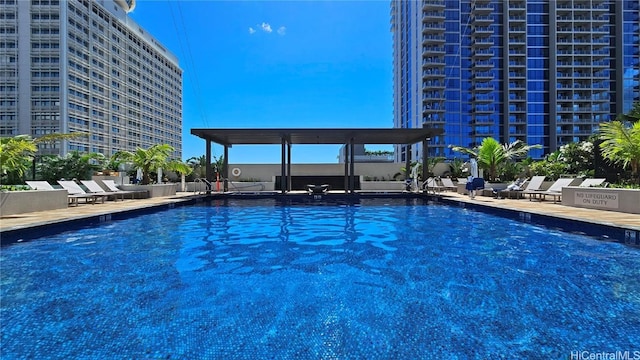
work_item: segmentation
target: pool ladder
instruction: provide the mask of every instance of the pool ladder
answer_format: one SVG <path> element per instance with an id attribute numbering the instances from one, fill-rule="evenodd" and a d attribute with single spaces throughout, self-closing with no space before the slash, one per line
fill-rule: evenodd
<path id="1" fill-rule="evenodd" d="M 205 178 L 196 178 L 194 181 L 194 193 L 201 194 L 209 193 L 213 191 L 214 191 L 212 184 L 212 183 Z"/>

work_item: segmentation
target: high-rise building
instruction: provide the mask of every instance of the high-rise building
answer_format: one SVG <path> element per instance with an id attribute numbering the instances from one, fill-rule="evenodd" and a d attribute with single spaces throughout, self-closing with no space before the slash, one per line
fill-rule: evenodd
<path id="1" fill-rule="evenodd" d="M 172 145 L 176 150 L 173 156 L 180 160 L 182 149 L 182 71 L 175 56 L 126 14 L 135 7 L 135 0 L 0 0 L 0 137 L 26 134 L 36 137 L 51 133 L 85 132 L 88 136 L 64 141 L 58 144 L 40 144 L 39 154 L 55 154 L 64 155 L 71 151 L 103 153 L 108 156 L 119 150 L 134 150 L 139 147 L 144 148 L 160 143 Z"/>
<path id="2" fill-rule="evenodd" d="M 428 156 L 461 157 L 449 149 L 447 145 L 478 146 L 483 138 L 491 136 L 505 144 L 519 139 L 530 145 L 539 144 L 544 147 L 529 154 L 535 158 L 540 158 L 565 144 L 585 140 L 599 129 L 599 125 L 629 111 L 633 103 L 640 101 L 640 2 L 636 0 L 404 0 L 393 0 L 391 4 L 391 26 L 394 42 L 394 127 L 404 128 L 435 127 L 444 129 L 444 135 L 430 140 Z M 396 147 L 396 161 L 405 161 L 404 147 Z M 422 151 L 419 146 L 412 148 L 411 159 L 420 159 Z"/>

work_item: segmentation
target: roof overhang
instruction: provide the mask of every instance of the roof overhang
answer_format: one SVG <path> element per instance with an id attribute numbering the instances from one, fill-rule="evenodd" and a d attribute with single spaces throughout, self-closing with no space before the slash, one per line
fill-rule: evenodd
<path id="1" fill-rule="evenodd" d="M 404 128 L 274 128 L 260 129 L 238 128 L 233 129 L 229 128 L 214 129 L 210 128 L 202 128 L 198 129 L 191 129 L 191 134 L 224 146 L 241 145 L 253 145 L 280 144 L 284 142 L 291 144 L 347 144 L 352 142 L 356 144 L 414 144 L 427 140 L 443 133 L 443 129 L 429 128 L 408 129 Z"/>

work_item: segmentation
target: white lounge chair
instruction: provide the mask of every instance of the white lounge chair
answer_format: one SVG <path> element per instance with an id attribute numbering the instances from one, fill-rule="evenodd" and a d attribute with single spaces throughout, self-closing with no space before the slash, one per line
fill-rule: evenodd
<path id="1" fill-rule="evenodd" d="M 423 188 L 426 193 L 432 192 L 434 194 L 438 193 L 442 191 L 444 187 L 438 184 L 437 183 L 435 178 L 429 177 L 427 180 L 423 182 Z"/>
<path id="2" fill-rule="evenodd" d="M 457 191 L 457 186 L 453 183 L 452 179 L 448 178 L 440 178 L 441 181 L 443 189 L 448 190 Z"/>
<path id="3" fill-rule="evenodd" d="M 509 191 L 505 194 L 510 198 L 515 197 L 516 199 L 520 198 L 524 198 L 524 194 L 536 193 L 542 190 L 541 187 L 546 177 L 547 176 L 534 176 L 526 183 L 526 187 L 523 189 L 507 190 L 505 191 Z"/>
<path id="4" fill-rule="evenodd" d="M 528 178 L 524 178 L 518 178 L 510 184 L 506 186 L 506 188 L 498 190 L 494 192 L 496 198 L 506 198 L 504 197 L 510 198 L 514 196 L 521 199 L 524 185 L 528 182 Z"/>
<path id="5" fill-rule="evenodd" d="M 118 196 L 122 199 L 124 199 L 124 193 L 118 192 L 105 191 L 98 183 L 92 180 L 81 180 L 82 184 L 88 189 L 88 193 L 90 194 L 99 195 L 113 196 L 114 200 L 117 200 Z"/>
<path id="6" fill-rule="evenodd" d="M 584 179 L 581 184 L 577 185 L 580 187 L 596 187 L 603 184 L 606 180 L 607 179 L 601 178 L 586 178 L 588 179 Z"/>
<path id="7" fill-rule="evenodd" d="M 56 190 L 51 184 L 46 181 L 26 181 L 26 183 L 31 189 L 36 190 Z"/>
<path id="8" fill-rule="evenodd" d="M 109 191 L 116 193 L 119 193 L 125 195 L 130 194 L 132 199 L 138 194 L 142 196 L 143 195 L 147 196 L 148 192 L 144 190 L 123 190 L 117 187 L 117 186 L 114 180 L 108 180 L 106 179 L 101 182 L 107 187 Z"/>
<path id="9" fill-rule="evenodd" d="M 68 191 L 70 195 L 75 195 L 84 197 L 87 199 L 91 198 L 94 205 L 98 198 L 104 203 L 105 198 L 109 195 L 102 194 L 88 193 L 83 190 L 75 181 L 63 180 L 59 180 L 58 182 L 62 187 Z"/>
<path id="10" fill-rule="evenodd" d="M 69 205 L 78 205 L 78 199 L 85 199 L 85 202 L 92 201 L 92 203 L 95 203 L 96 197 L 91 195 L 83 194 L 72 194 L 68 189 L 64 189 L 67 190 L 68 196 Z M 54 188 L 51 184 L 46 181 L 26 181 L 26 184 L 30 187 L 35 190 L 62 190 Z"/>
<path id="11" fill-rule="evenodd" d="M 557 202 L 557 199 L 561 199 L 562 193 L 562 188 L 570 185 L 576 179 L 572 178 L 560 178 L 553 183 L 547 190 L 526 192 L 529 194 L 529 200 L 536 199 L 541 201 L 546 199 L 546 196 L 553 196 L 554 200 L 554 203 Z"/>

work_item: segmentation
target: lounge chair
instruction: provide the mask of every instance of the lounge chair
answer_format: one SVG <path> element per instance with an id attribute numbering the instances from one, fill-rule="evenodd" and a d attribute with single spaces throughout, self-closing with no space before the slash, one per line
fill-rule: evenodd
<path id="1" fill-rule="evenodd" d="M 522 194 L 523 188 L 525 184 L 528 180 L 528 178 L 518 178 L 510 184 L 505 188 L 494 191 L 494 196 L 499 199 L 507 197 L 510 198 L 513 196 L 516 198 L 520 198 Z"/>
<path id="2" fill-rule="evenodd" d="M 524 198 L 524 195 L 533 192 L 541 191 L 541 187 L 546 177 L 544 176 L 533 176 L 527 183 L 526 187 L 523 189 L 506 189 L 500 192 L 500 196 L 504 197 L 520 199 L 520 198 Z"/>
<path id="3" fill-rule="evenodd" d="M 117 200 L 118 196 L 119 197 L 124 200 L 124 193 L 116 192 L 106 191 L 96 182 L 92 180 L 81 180 L 82 184 L 88 189 L 87 193 L 96 195 L 109 196 L 113 196 L 114 200 L 118 201 Z"/>
<path id="4" fill-rule="evenodd" d="M 143 190 L 123 190 L 119 188 L 118 188 L 114 180 L 106 180 L 106 179 L 101 182 L 107 187 L 109 191 L 116 193 L 120 193 L 124 195 L 130 194 L 132 199 L 135 198 L 136 194 L 143 195 L 147 196 L 148 192 L 149 191 Z"/>
<path id="5" fill-rule="evenodd" d="M 441 181 L 443 189 L 448 190 L 457 191 L 457 186 L 453 183 L 452 179 L 448 178 L 440 178 Z"/>
<path id="6" fill-rule="evenodd" d="M 431 177 L 430 176 L 427 180 L 423 182 L 423 187 L 424 191 L 428 193 L 431 192 L 435 194 L 440 192 L 445 188 L 437 183 L 435 178 Z"/>
<path id="7" fill-rule="evenodd" d="M 88 193 L 83 190 L 75 181 L 63 180 L 59 180 L 58 182 L 62 187 L 68 191 L 70 195 L 74 195 L 83 197 L 87 199 L 91 198 L 94 205 L 98 198 L 104 203 L 105 200 L 109 195 L 105 193 L 100 194 L 96 193 Z"/>
<path id="8" fill-rule="evenodd" d="M 575 179 L 573 178 L 560 178 L 553 183 L 547 190 L 534 191 L 526 192 L 525 193 L 529 194 L 529 200 L 536 199 L 542 201 L 546 199 L 546 196 L 553 196 L 554 200 L 554 203 L 561 199 L 562 193 L 562 188 L 570 185 Z"/>
<path id="9" fill-rule="evenodd" d="M 86 204 L 89 200 L 93 203 L 95 203 L 96 197 L 91 195 L 73 194 L 67 189 L 64 190 L 67 190 L 68 196 L 69 205 L 73 205 L 78 206 L 78 199 L 84 199 Z M 51 184 L 46 181 L 26 181 L 26 184 L 30 187 L 35 190 L 62 190 L 54 188 Z"/>
<path id="10" fill-rule="evenodd" d="M 585 179 L 577 186 L 582 187 L 596 187 L 602 185 L 607 180 L 603 178 L 587 178 L 589 179 Z"/>
<path id="11" fill-rule="evenodd" d="M 56 190 L 53 186 L 46 181 L 26 181 L 26 183 L 31 189 L 36 190 Z"/>

